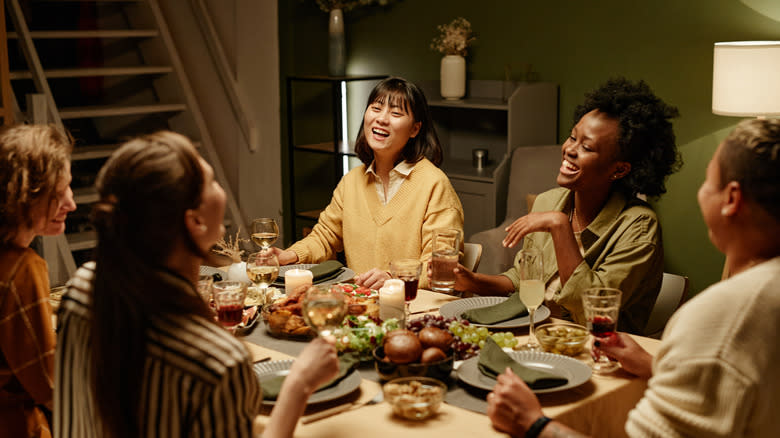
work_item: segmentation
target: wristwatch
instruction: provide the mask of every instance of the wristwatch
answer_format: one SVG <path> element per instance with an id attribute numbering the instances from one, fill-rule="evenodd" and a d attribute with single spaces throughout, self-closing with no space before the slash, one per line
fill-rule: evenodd
<path id="1" fill-rule="evenodd" d="M 525 434 L 525 438 L 537 438 L 542 431 L 552 419 L 543 415 L 534 422 Z"/>

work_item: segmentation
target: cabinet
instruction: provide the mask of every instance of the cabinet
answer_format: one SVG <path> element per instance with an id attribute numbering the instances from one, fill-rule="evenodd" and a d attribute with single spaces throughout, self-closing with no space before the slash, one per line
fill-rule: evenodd
<path id="1" fill-rule="evenodd" d="M 286 82 L 288 161 L 288 169 L 292 234 L 287 232 L 293 242 L 303 236 L 303 228 L 313 226 L 316 222 L 320 212 L 326 207 L 331 198 L 333 190 L 343 175 L 360 163 L 354 153 L 354 143 L 368 95 L 379 80 L 384 79 L 388 75 L 344 76 L 289 76 Z"/>
<path id="2" fill-rule="evenodd" d="M 445 100 L 440 97 L 438 80 L 419 83 L 425 92 L 440 141 L 444 149 L 444 160 L 442 168 L 448 176 L 463 205 L 465 215 L 464 234 L 466 238 L 477 232 L 495 227 L 504 220 L 506 213 L 506 194 L 511 153 L 516 147 L 557 144 L 558 98 L 557 84 L 540 82 L 532 83 L 516 83 L 488 80 L 473 80 L 468 82 L 467 96 L 459 100 Z M 487 149 L 489 162 L 481 170 L 472 165 L 472 149 Z"/>

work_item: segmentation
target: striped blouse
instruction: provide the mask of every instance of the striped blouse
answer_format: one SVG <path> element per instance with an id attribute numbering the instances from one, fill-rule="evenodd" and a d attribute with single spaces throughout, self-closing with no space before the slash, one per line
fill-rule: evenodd
<path id="1" fill-rule="evenodd" d="M 252 435 L 252 420 L 260 412 L 262 396 L 258 380 L 253 373 L 247 352 L 242 344 L 230 334 L 200 317 L 173 316 L 164 320 L 155 321 L 147 331 L 147 351 L 140 403 L 141 435 L 147 437 L 172 437 L 185 436 L 208 437 L 247 437 Z M 69 283 L 69 288 L 60 305 L 57 342 L 54 405 L 54 437 L 98 437 L 95 402 L 90 392 L 90 331 L 91 293 L 95 264 L 90 261 L 78 270 Z M 121 348 L 121 340 L 117 340 L 117 348 Z"/>

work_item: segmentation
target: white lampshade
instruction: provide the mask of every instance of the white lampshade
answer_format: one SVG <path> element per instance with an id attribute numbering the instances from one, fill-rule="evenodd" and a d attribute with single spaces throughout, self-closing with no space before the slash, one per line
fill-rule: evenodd
<path id="1" fill-rule="evenodd" d="M 712 113 L 729 116 L 780 116 L 780 41 L 744 41 L 742 42 L 722 42 L 714 44 L 713 74 Z"/>

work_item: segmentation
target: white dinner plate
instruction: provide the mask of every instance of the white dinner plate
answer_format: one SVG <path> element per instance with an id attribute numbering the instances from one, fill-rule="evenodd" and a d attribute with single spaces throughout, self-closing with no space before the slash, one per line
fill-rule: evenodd
<path id="1" fill-rule="evenodd" d="M 561 355 L 542 352 L 514 351 L 507 353 L 512 359 L 528 367 L 564 377 L 568 379 L 567 384 L 552 388 L 538 389 L 532 391 L 536 393 L 544 393 L 555 392 L 576 387 L 588 381 L 592 373 L 591 368 L 586 364 L 576 359 Z M 475 387 L 486 390 L 492 390 L 496 383 L 496 380 L 483 374 L 478 367 L 479 356 L 475 356 L 464 361 L 457 369 L 456 374 L 461 381 Z"/>
<path id="2" fill-rule="evenodd" d="M 309 398 L 307 404 L 314 404 L 333 400 L 347 395 L 358 389 L 361 383 L 361 377 L 358 371 L 354 369 L 334 386 L 313 393 Z M 293 359 L 255 363 L 253 367 L 262 387 L 263 381 L 279 376 L 287 376 L 293 363 Z M 275 405 L 276 400 L 263 400 L 263 405 Z"/>
<path id="3" fill-rule="evenodd" d="M 459 319 L 463 319 L 461 316 L 465 311 L 494 305 L 507 301 L 507 297 L 473 297 L 452 301 L 442 306 L 439 310 L 440 315 L 446 318 L 454 317 Z M 530 316 L 523 316 L 493 324 L 484 324 L 470 323 L 476 326 L 483 326 L 489 328 L 518 328 L 525 327 L 530 325 Z M 542 304 L 536 311 L 534 315 L 534 324 L 539 323 L 550 316 L 550 310 Z"/>

